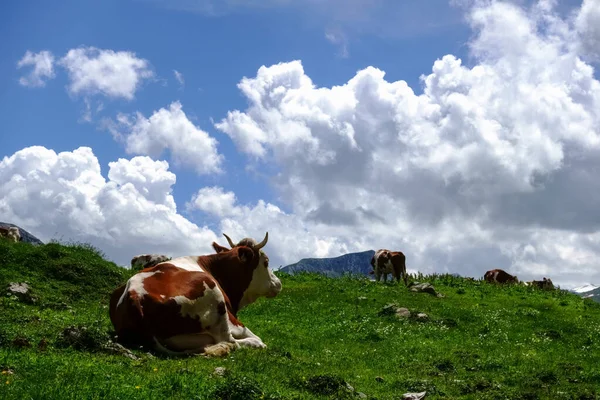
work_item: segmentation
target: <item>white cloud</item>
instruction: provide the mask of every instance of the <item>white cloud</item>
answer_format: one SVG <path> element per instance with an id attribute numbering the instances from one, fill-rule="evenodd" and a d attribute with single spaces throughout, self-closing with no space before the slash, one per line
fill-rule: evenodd
<path id="1" fill-rule="evenodd" d="M 47 79 L 51 79 L 55 77 L 54 64 L 54 55 L 49 51 L 41 51 L 38 53 L 33 53 L 28 50 L 23 57 L 17 64 L 17 68 L 19 69 L 26 66 L 33 66 L 32 71 L 26 76 L 24 76 L 19 79 L 19 83 L 24 86 L 31 87 L 44 87 Z"/>
<path id="2" fill-rule="evenodd" d="M 23 149 L 0 161 L 0 220 L 7 221 L 17 224 L 45 241 L 54 238 L 88 242 L 100 248 L 115 262 L 126 266 L 134 255 L 148 252 L 175 255 L 203 254 L 214 252 L 210 246 L 213 240 L 223 241 L 207 228 L 197 226 L 178 214 L 171 191 L 176 179 L 165 161 L 154 161 L 146 157 L 135 157 L 130 160 L 122 159 L 109 163 L 108 181 L 102 176 L 99 162 L 89 147 L 81 147 L 71 152 L 58 153 L 40 146 L 34 146 Z"/>
<path id="3" fill-rule="evenodd" d="M 575 24 L 577 32 L 579 35 L 582 49 L 585 55 L 598 62 L 600 62 L 600 3 L 596 0 L 583 0 L 581 8 L 577 14 Z"/>
<path id="4" fill-rule="evenodd" d="M 179 83 L 182 88 L 184 87 L 185 82 L 184 77 L 182 73 L 176 70 L 173 70 L 174 74 L 174 75 L 176 79 Z"/>
<path id="5" fill-rule="evenodd" d="M 224 192 L 223 188 L 216 186 L 212 187 L 204 187 L 194 194 L 190 202 L 186 203 L 186 207 L 189 211 L 196 209 L 218 217 L 226 217 L 240 215 L 240 208 L 235 205 L 236 201 L 236 195 L 232 192 Z"/>
<path id="6" fill-rule="evenodd" d="M 341 29 L 337 28 L 328 28 L 325 33 L 325 38 L 331 43 L 337 46 L 339 51 L 338 55 L 343 58 L 348 58 L 349 56 L 348 45 L 348 41 L 345 35 Z"/>
<path id="7" fill-rule="evenodd" d="M 127 153 L 146 155 L 157 159 L 168 148 L 175 165 L 193 168 L 199 174 L 220 173 L 223 157 L 217 150 L 217 140 L 191 122 L 183 111 L 181 103 L 176 101 L 170 104 L 169 109 L 162 108 L 155 112 L 147 119 L 139 112 L 132 116 L 121 114 L 117 117 L 117 122 L 105 122 L 105 127 L 110 130 L 116 139 L 124 142 Z"/>
<path id="8" fill-rule="evenodd" d="M 364 69 L 344 85 L 318 89 L 304 72 L 300 60 L 260 68 L 254 78 L 243 78 L 238 86 L 251 105 L 244 111 L 234 110 L 214 126 L 231 137 L 239 150 L 260 163 L 274 164 L 280 173 L 274 179 L 282 201 L 290 205 L 293 217 L 303 222 L 287 232 L 294 237 L 322 232 L 323 237 L 336 238 L 353 251 L 387 246 L 407 250 L 407 263 L 423 271 L 443 270 L 481 276 L 486 269 L 501 266 L 527 280 L 546 274 L 564 284 L 600 279 L 600 270 L 595 266 L 594 255 L 599 255 L 600 225 L 597 209 L 600 185 L 591 172 L 600 167 L 600 85 L 591 66 L 580 59 L 580 47 L 571 45 L 577 30 L 553 10 L 553 2 L 543 1 L 526 12 L 510 2 L 478 2 L 469 10 L 468 21 L 476 35 L 469 44 L 475 66 L 467 67 L 451 54 L 436 60 L 430 74 L 422 77 L 423 93 L 418 96 L 404 81 L 386 82 L 384 72 L 372 66 Z M 249 211 L 238 218 L 241 231 L 255 229 Z M 328 253 L 335 256 L 340 247 L 333 247 Z"/>
<path id="9" fill-rule="evenodd" d="M 145 79 L 153 78 L 154 74 L 147 60 L 139 58 L 133 52 L 98 49 L 94 47 L 83 47 L 75 49 L 71 49 L 59 62 L 68 72 L 70 83 L 68 87 L 70 93 L 76 95 L 80 94 L 91 95 L 101 94 L 113 98 L 123 98 L 127 100 L 133 100 L 135 93 Z"/>

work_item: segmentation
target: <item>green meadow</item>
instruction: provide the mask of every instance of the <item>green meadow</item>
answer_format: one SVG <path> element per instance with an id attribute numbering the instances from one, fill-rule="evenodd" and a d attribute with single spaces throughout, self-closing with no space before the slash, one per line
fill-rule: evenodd
<path id="1" fill-rule="evenodd" d="M 320 399 L 401 399 L 403 393 L 427 391 L 426 399 L 600 399 L 600 304 L 560 290 L 546 291 L 518 285 L 504 287 L 447 275 L 413 276 L 412 280 L 431 283 L 443 297 L 409 291 L 403 284 L 374 282 L 365 277 L 349 276 L 336 279 L 317 274 L 279 275 L 284 288 L 276 299 L 260 299 L 239 313 L 239 318 L 269 346 L 265 349 L 240 349 L 223 358 L 188 357 L 172 359 L 145 349 L 131 349 L 132 358 L 106 348 L 113 334 L 108 315 L 108 299 L 111 291 L 132 273 L 105 260 L 101 252 L 87 245 L 51 243 L 37 246 L 0 240 L 0 399 Z M 6 294 L 9 282 L 28 282 L 33 298 L 24 300 Z M 390 304 L 409 309 L 411 317 L 398 317 Z M 427 318 L 415 316 L 425 312 Z"/>

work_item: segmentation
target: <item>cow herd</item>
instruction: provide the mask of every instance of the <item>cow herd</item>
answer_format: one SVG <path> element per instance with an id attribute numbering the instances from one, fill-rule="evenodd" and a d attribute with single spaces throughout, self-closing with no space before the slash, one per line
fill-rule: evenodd
<path id="1" fill-rule="evenodd" d="M 224 355 L 239 347 L 266 348 L 262 340 L 247 328 L 237 317 L 238 312 L 261 297 L 271 298 L 277 296 L 282 288 L 281 282 L 269 268 L 269 258 L 263 250 L 268 241 L 268 231 L 260 243 L 251 238 L 245 238 L 236 243 L 225 233 L 229 248 L 212 242 L 213 254 L 172 258 L 157 254 L 138 255 L 131 260 L 131 267 L 136 273 L 123 284 L 114 290 L 110 298 L 109 315 L 119 343 L 130 345 L 148 345 L 166 354 L 175 355 L 189 354 Z M 402 279 L 407 287 L 406 257 L 402 252 L 379 248 L 370 260 L 377 283 L 382 277 L 385 283 L 389 274 L 398 282 Z M 485 282 L 502 284 L 519 283 L 518 278 L 500 269 L 486 271 L 484 278 Z M 22 240 L 17 227 L 0 228 L 0 237 L 4 236 L 15 242 Z M 542 281 L 532 281 L 525 284 L 543 289 L 555 289 L 552 281 L 544 277 Z"/>

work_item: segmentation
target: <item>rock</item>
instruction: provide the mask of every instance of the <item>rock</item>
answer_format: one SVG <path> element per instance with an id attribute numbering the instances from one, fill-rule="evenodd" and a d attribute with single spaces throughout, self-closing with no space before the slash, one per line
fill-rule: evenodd
<path id="1" fill-rule="evenodd" d="M 213 372 L 212 374 L 215 376 L 218 376 L 223 377 L 226 373 L 227 372 L 226 368 L 222 367 L 216 367 Z"/>
<path id="2" fill-rule="evenodd" d="M 411 315 L 410 311 L 406 308 L 402 307 L 401 308 L 397 308 L 395 312 L 396 317 L 401 318 L 409 318 Z"/>
<path id="3" fill-rule="evenodd" d="M 426 393 L 425 391 L 423 392 L 411 393 L 407 393 L 403 394 L 403 399 L 406 400 L 420 400 L 424 398 L 425 398 Z"/>
<path id="4" fill-rule="evenodd" d="M 376 376 L 378 377 L 375 377 L 375 380 L 378 382 L 383 382 L 384 380 L 384 378 L 380 376 Z"/>
<path id="5" fill-rule="evenodd" d="M 409 285 L 410 291 L 415 292 L 423 292 L 431 294 L 438 297 L 443 297 L 443 295 L 437 293 L 434 287 L 429 283 L 426 282 L 422 283 L 414 282 L 410 284 Z"/>
<path id="6" fill-rule="evenodd" d="M 346 390 L 349 392 L 354 392 L 354 388 L 348 383 L 344 384 L 346 385 Z"/>
<path id="7" fill-rule="evenodd" d="M 29 303 L 35 303 L 36 299 L 31 293 L 31 287 L 26 283 L 20 283 L 10 282 L 7 291 L 9 295 L 16 296 L 18 300 L 23 301 Z"/>
<path id="8" fill-rule="evenodd" d="M 422 320 L 427 320 L 429 318 L 427 314 L 423 313 L 418 313 L 416 316 L 417 319 Z"/>
<path id="9" fill-rule="evenodd" d="M 361 392 L 359 392 L 355 395 L 359 398 L 362 399 L 366 399 L 367 397 L 367 395 Z"/>
<path id="10" fill-rule="evenodd" d="M 108 343 L 102 346 L 102 349 L 108 352 L 113 354 L 122 355 L 133 360 L 139 360 L 139 358 L 133 354 L 130 350 L 122 346 L 121 344 L 112 342 L 108 342 Z"/>

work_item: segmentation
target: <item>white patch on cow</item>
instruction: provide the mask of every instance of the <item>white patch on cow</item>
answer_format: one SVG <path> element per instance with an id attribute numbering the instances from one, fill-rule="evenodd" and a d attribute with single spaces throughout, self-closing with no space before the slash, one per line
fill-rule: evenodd
<path id="1" fill-rule="evenodd" d="M 160 271 L 154 271 L 150 272 L 141 272 L 136 274 L 130 278 L 127 282 L 125 289 L 122 294 L 117 304 L 118 308 L 124 300 L 127 293 L 134 292 L 141 297 L 148 293 L 144 287 L 144 281 L 145 279 L 158 273 L 163 273 Z"/>
<path id="2" fill-rule="evenodd" d="M 160 296 L 163 300 L 166 296 L 161 294 Z"/>
<path id="3" fill-rule="evenodd" d="M 258 298 L 263 296 L 272 297 L 276 296 L 281 290 L 282 286 L 281 281 L 273 273 L 269 268 L 265 267 L 265 261 L 266 257 L 262 251 L 261 252 L 259 263 L 253 273 L 252 279 L 248 287 L 244 293 L 239 305 L 239 310 L 257 300 Z"/>
<path id="4" fill-rule="evenodd" d="M 156 265 L 167 264 L 171 264 L 179 268 L 183 269 L 187 271 L 191 271 L 204 272 L 198 263 L 198 256 L 187 256 L 175 258 L 165 262 Z"/>
<path id="5" fill-rule="evenodd" d="M 388 260 L 385 264 L 383 264 L 384 269 L 381 270 L 381 272 L 386 273 L 393 273 L 393 265 L 391 261 L 392 260 Z"/>
<path id="6" fill-rule="evenodd" d="M 222 316 L 217 312 L 219 303 L 224 303 L 225 301 L 223 294 L 217 285 L 212 289 L 208 286 L 206 282 L 203 282 L 204 288 L 203 295 L 193 300 L 181 295 L 172 298 L 180 307 L 180 314 L 184 317 L 188 317 L 199 320 L 203 327 L 215 325 Z"/>

